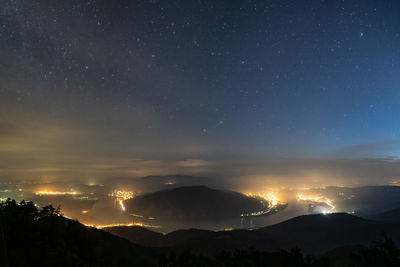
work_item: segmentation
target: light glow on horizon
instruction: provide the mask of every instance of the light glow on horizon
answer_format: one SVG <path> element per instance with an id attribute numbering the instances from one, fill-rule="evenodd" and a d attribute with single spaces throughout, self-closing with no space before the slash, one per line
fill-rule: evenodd
<path id="1" fill-rule="evenodd" d="M 244 194 L 250 197 L 257 198 L 255 197 L 261 198 L 265 200 L 269 203 L 271 209 L 277 206 L 281 201 L 274 192 L 264 193 L 265 192 L 259 193 L 251 193 L 249 192 Z"/>
<path id="2" fill-rule="evenodd" d="M 133 226 L 147 227 L 156 228 L 160 228 L 160 226 L 153 225 L 149 225 L 139 222 L 133 222 L 131 223 L 125 223 L 107 224 L 103 225 L 99 224 L 93 224 L 81 223 L 84 225 L 88 227 L 93 227 L 99 229 L 101 229 L 109 227 L 128 226 L 128 227 Z"/>
<path id="3" fill-rule="evenodd" d="M 74 191 L 61 192 L 57 191 L 43 190 L 44 191 L 39 191 L 35 192 L 35 194 L 40 196 L 41 195 L 79 195 L 82 193 Z"/>
<path id="4" fill-rule="evenodd" d="M 297 195 L 297 199 L 298 201 L 316 203 L 323 203 L 327 204 L 330 208 L 330 210 L 323 210 L 322 213 L 325 214 L 331 213 L 335 212 L 335 205 L 333 204 L 333 200 L 330 199 L 326 197 L 319 195 L 305 195 L 300 193 L 300 194 Z"/>

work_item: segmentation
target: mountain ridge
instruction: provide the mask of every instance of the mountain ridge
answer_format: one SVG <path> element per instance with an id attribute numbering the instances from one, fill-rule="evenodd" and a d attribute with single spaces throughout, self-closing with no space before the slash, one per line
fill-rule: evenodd
<path id="1" fill-rule="evenodd" d="M 163 247 L 188 248 L 204 252 L 216 251 L 227 249 L 254 247 L 258 249 L 271 250 L 287 249 L 298 246 L 307 253 L 322 253 L 338 247 L 354 245 L 366 245 L 380 236 L 382 232 L 386 232 L 390 236 L 398 243 L 400 240 L 400 223 L 392 223 L 369 220 L 345 213 L 334 213 L 330 214 L 324 214 L 302 215 L 277 224 L 252 230 L 213 231 L 194 229 L 178 230 L 161 236 L 153 242 L 138 243 L 144 245 L 158 247 Z M 138 241 L 134 236 L 124 236 L 134 243 Z M 118 235 L 115 228 L 110 228 L 105 230 Z"/>

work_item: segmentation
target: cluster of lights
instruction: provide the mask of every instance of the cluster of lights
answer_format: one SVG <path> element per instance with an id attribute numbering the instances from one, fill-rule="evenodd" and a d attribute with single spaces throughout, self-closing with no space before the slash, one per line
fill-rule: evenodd
<path id="1" fill-rule="evenodd" d="M 272 192 L 268 193 L 256 193 L 258 194 L 250 193 L 245 193 L 245 195 L 249 197 L 261 199 L 269 203 L 269 206 L 267 210 L 259 211 L 246 214 L 241 214 L 241 217 L 259 216 L 267 214 L 272 210 L 278 206 L 281 202 L 279 198 Z"/>
<path id="2" fill-rule="evenodd" d="M 260 198 L 268 202 L 270 206 L 271 209 L 276 207 L 281 201 L 280 200 L 276 195 L 275 193 L 271 192 L 269 193 L 256 193 L 258 194 L 250 193 L 246 193 L 244 194 L 250 197 L 256 198 Z"/>
<path id="3" fill-rule="evenodd" d="M 81 194 L 81 193 L 73 191 L 64 192 L 54 191 L 49 191 L 46 190 L 42 191 L 38 191 L 34 194 L 39 195 L 41 196 L 42 195 L 77 195 Z"/>
<path id="4" fill-rule="evenodd" d="M 85 226 L 90 227 L 94 227 L 98 229 L 100 229 L 110 227 L 127 226 L 134 226 L 147 227 L 158 228 L 161 226 L 149 225 L 138 222 L 131 222 L 133 223 L 121 224 L 111 224 L 103 225 L 89 224 L 83 223 Z"/>
<path id="5" fill-rule="evenodd" d="M 334 212 L 335 208 L 335 207 L 333 204 L 333 200 L 330 199 L 320 195 L 308 195 L 298 194 L 297 197 L 298 201 L 301 201 L 315 203 L 323 203 L 327 204 L 330 208 L 330 210 L 327 210 L 322 213 L 330 213 Z"/>
<path id="6" fill-rule="evenodd" d="M 269 213 L 270 212 L 269 208 L 268 210 L 255 212 L 243 214 L 241 214 L 241 217 L 254 217 L 264 215 Z"/>
<path id="7" fill-rule="evenodd" d="M 115 198 L 123 211 L 127 210 L 124 204 L 124 200 L 130 199 L 134 197 L 134 193 L 129 191 L 119 190 L 114 190 L 114 192 L 108 195 L 111 197 Z"/>
<path id="8" fill-rule="evenodd" d="M 119 190 L 114 190 L 114 192 L 108 195 L 117 199 L 120 199 L 125 200 L 130 199 L 134 197 L 134 193 L 129 191 Z"/>

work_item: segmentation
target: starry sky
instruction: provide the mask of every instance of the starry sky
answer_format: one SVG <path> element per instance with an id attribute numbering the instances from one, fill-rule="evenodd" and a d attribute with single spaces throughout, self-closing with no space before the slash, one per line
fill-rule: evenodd
<path id="1" fill-rule="evenodd" d="M 97 179 L 175 173 L 213 175 L 227 179 L 238 177 L 244 181 L 256 178 L 266 182 L 284 183 L 289 182 L 325 184 L 385 184 L 399 182 L 400 127 L 400 1 L 391 0 L 336 0 L 196 1 L 58 0 L 51 1 L 0 0 L 0 178 L 5 179 L 40 179 L 48 181 L 63 179 L 93 180 Z"/>

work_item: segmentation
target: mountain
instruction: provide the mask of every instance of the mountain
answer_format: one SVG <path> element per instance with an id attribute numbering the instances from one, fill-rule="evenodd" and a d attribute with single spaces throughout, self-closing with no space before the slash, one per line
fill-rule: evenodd
<path id="1" fill-rule="evenodd" d="M 321 214 L 300 216 L 284 222 L 257 230 L 256 231 L 274 240 L 278 240 L 284 245 L 283 248 L 297 246 L 301 247 L 304 251 L 308 251 L 323 252 L 341 246 L 361 244 L 367 244 L 379 237 L 382 232 L 386 232 L 390 236 L 396 241 L 400 241 L 400 223 L 395 223 L 381 222 L 363 219 L 346 213 L 333 213 L 335 214 L 323 215 Z"/>
<path id="2" fill-rule="evenodd" d="M 177 249 L 190 249 L 194 251 L 201 251 L 207 253 L 212 253 L 217 251 L 252 247 L 259 249 L 272 250 L 289 249 L 297 246 L 307 253 L 317 254 L 331 250 L 337 247 L 360 245 L 366 245 L 380 236 L 382 232 L 385 232 L 397 242 L 400 242 L 400 223 L 381 222 L 363 219 L 359 217 L 343 213 L 335 213 L 324 215 L 320 214 L 299 216 L 278 224 L 254 230 L 244 230 L 222 231 L 217 232 L 211 231 L 192 229 L 175 231 L 156 238 L 151 237 L 155 235 L 143 231 L 141 235 L 127 234 L 129 229 L 125 229 L 125 235 L 120 235 L 136 243 L 149 246 L 162 247 L 173 247 Z M 118 235 L 123 232 L 119 232 L 114 229 L 107 230 Z M 149 234 L 148 243 L 143 236 L 145 233 Z"/>
<path id="3" fill-rule="evenodd" d="M 216 180 L 208 177 L 195 176 L 175 174 L 173 175 L 157 175 L 147 176 L 133 180 L 137 186 L 141 186 L 149 190 L 155 187 L 155 190 L 161 190 L 156 188 L 162 186 L 163 189 L 170 188 L 186 186 L 203 185 L 212 185 Z"/>
<path id="4" fill-rule="evenodd" d="M 172 222 L 176 223 L 183 222 L 214 221 L 236 218 L 240 218 L 242 214 L 268 210 L 268 203 L 259 199 L 247 196 L 238 192 L 217 190 L 204 186 L 190 186 L 188 187 L 181 187 L 168 190 L 164 190 L 139 196 L 125 201 L 125 206 L 129 212 L 146 217 L 155 217 L 157 222 Z"/>
<path id="5" fill-rule="evenodd" d="M 376 220 L 389 221 L 395 221 L 400 222 L 400 208 L 396 208 L 380 213 L 379 213 L 373 216 L 372 218 Z"/>
<path id="6" fill-rule="evenodd" d="M 137 192 L 145 193 L 152 192 L 186 186 L 205 185 L 216 187 L 220 186 L 221 180 L 209 177 L 194 176 L 186 175 L 174 174 L 172 175 L 155 175 L 132 179 L 133 178 L 123 178 L 113 179 L 111 183 L 107 184 L 107 187 L 114 188 L 117 186 L 124 188 L 128 188 Z"/>

